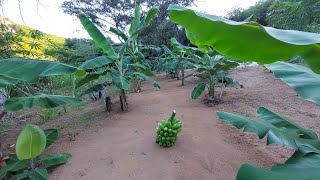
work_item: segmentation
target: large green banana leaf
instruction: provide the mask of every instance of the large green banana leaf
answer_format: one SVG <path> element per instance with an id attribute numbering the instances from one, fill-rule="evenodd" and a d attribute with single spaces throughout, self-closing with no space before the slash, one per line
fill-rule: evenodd
<path id="1" fill-rule="evenodd" d="M 112 77 L 112 80 L 115 85 L 120 89 L 128 90 L 130 86 L 130 83 L 125 77 L 121 76 L 116 76 Z"/>
<path id="2" fill-rule="evenodd" d="M 260 107 L 257 112 L 262 120 L 257 120 L 236 114 L 224 112 L 216 112 L 217 116 L 222 120 L 230 123 L 240 130 L 242 127 L 244 132 L 252 132 L 257 134 L 260 139 L 261 139 L 267 136 L 267 144 L 277 144 L 295 149 L 300 152 L 305 154 L 310 153 L 320 153 L 320 142 L 316 134 L 312 131 L 308 129 L 301 127 L 295 123 L 291 120 L 281 115 L 275 113 L 263 107 Z"/>
<path id="3" fill-rule="evenodd" d="M 26 125 L 21 132 L 18 137 L 16 145 L 16 154 L 20 161 L 21 160 L 25 160 L 32 159 L 40 155 L 44 150 L 46 146 L 46 136 L 43 130 L 38 127 L 39 126 L 31 125 Z"/>
<path id="4" fill-rule="evenodd" d="M 56 129 L 45 129 L 47 130 L 43 130 L 46 136 L 46 148 L 53 144 L 59 137 L 58 130 Z"/>
<path id="5" fill-rule="evenodd" d="M 23 179 L 40 180 L 48 180 L 49 176 L 47 169 L 37 168 L 34 169 L 30 171 L 26 171 L 22 173 L 17 174 L 11 177 L 10 180 L 19 180 Z"/>
<path id="6" fill-rule="evenodd" d="M 95 25 L 91 22 L 89 18 L 88 18 L 84 15 L 80 15 L 79 18 L 83 26 L 95 42 L 103 51 L 103 52 L 111 58 L 117 58 L 117 55 L 114 50 L 111 44 L 108 40 Z"/>
<path id="7" fill-rule="evenodd" d="M 199 51 L 199 49 L 197 48 L 186 46 L 185 46 L 178 42 L 175 38 L 171 38 L 170 41 L 172 47 L 179 52 L 183 51 L 189 53 L 189 54 L 193 54 Z"/>
<path id="8" fill-rule="evenodd" d="M 282 60 L 287 60 L 295 56 L 299 55 L 304 58 L 306 62 L 315 73 L 320 73 L 320 34 L 319 34 L 288 30 L 281 30 L 262 26 L 254 22 L 237 22 L 225 19 L 221 17 L 210 15 L 208 15 L 181 7 L 176 5 L 170 5 L 168 9 L 169 11 L 170 20 L 182 26 L 189 32 L 193 34 L 199 44 L 213 47 L 217 51 L 221 54 L 237 60 L 248 62 L 249 61 L 255 61 L 262 64 L 267 64 Z"/>
<path id="9" fill-rule="evenodd" d="M 157 81 L 156 81 L 152 78 L 147 75 L 144 74 L 139 72 L 135 72 L 131 73 L 131 75 L 135 75 L 145 80 L 147 80 L 151 82 L 152 84 L 153 82 L 154 87 L 158 88 L 159 90 L 160 88 L 160 86 Z"/>
<path id="10" fill-rule="evenodd" d="M 50 76 L 66 74 L 73 74 L 80 70 L 76 69 L 78 68 L 72 66 L 61 63 L 49 61 L 36 60 L 18 59 L 8 59 L 4 60 L 0 60 L 0 88 L 3 88 L 9 85 L 13 85 L 20 81 L 27 81 L 32 82 L 36 81 L 39 77 L 44 76 Z"/>
<path id="11" fill-rule="evenodd" d="M 136 70 L 139 70 L 139 72 L 143 73 L 143 74 L 148 76 L 151 77 L 156 75 L 149 69 L 149 68 L 142 64 L 138 63 L 133 63 L 135 64 L 128 64 L 129 68 L 130 66 L 136 68 Z"/>
<path id="12" fill-rule="evenodd" d="M 74 98 L 66 96 L 55 95 L 37 94 L 33 96 L 23 97 L 17 97 L 6 100 L 4 107 L 5 111 L 9 112 L 13 112 L 18 111 L 25 108 L 53 108 L 61 105 L 70 104 L 77 104 L 81 103 L 81 99 Z"/>
<path id="13" fill-rule="evenodd" d="M 50 154 L 45 156 L 37 157 L 39 158 L 35 159 L 47 168 L 54 166 L 60 165 L 65 163 L 69 160 L 70 160 L 72 156 L 70 154 L 66 153 L 57 153 L 55 154 Z"/>
<path id="14" fill-rule="evenodd" d="M 0 179 L 4 179 L 4 178 L 9 171 L 14 172 L 18 171 L 27 167 L 29 163 L 28 160 L 21 160 L 21 161 L 15 156 L 16 161 L 10 161 L 11 160 L 11 156 L 10 154 L 10 159 L 8 160 L 11 162 L 7 162 L 7 164 L 0 169 Z"/>
<path id="15" fill-rule="evenodd" d="M 37 168 L 29 172 L 26 173 L 29 173 L 29 178 L 32 180 L 47 180 L 49 179 L 49 175 L 47 169 L 41 168 Z"/>
<path id="16" fill-rule="evenodd" d="M 283 62 L 277 62 L 275 63 L 266 65 L 267 68 L 271 70 L 276 78 L 280 79 L 286 83 L 294 89 L 298 94 L 298 95 L 307 100 L 311 101 L 320 106 L 320 75 L 316 74 L 313 72 L 308 68 L 300 65 Z"/>
<path id="17" fill-rule="evenodd" d="M 140 22 L 140 8 L 139 4 L 135 3 L 134 12 L 134 18 L 129 29 L 129 34 L 132 35 L 139 24 Z"/>
<path id="18" fill-rule="evenodd" d="M 204 45 L 199 42 L 194 34 L 189 32 L 188 30 L 184 30 L 186 31 L 186 35 L 190 42 L 194 45 L 198 47 L 199 49 L 200 50 L 205 53 L 208 53 L 211 49 L 208 45 Z"/>
<path id="19" fill-rule="evenodd" d="M 83 86 L 85 84 L 94 80 L 98 79 L 102 76 L 106 75 L 112 71 L 112 69 L 110 68 L 106 69 L 105 71 L 101 71 L 95 72 L 88 74 L 83 78 L 78 81 L 77 83 L 77 87 Z"/>
<path id="20" fill-rule="evenodd" d="M 111 27 L 109 30 L 111 32 L 122 38 L 124 41 L 127 41 L 128 39 L 127 35 L 123 32 L 120 30 L 116 28 Z"/>
<path id="21" fill-rule="evenodd" d="M 85 70 L 93 69 L 98 68 L 111 63 L 113 62 L 113 60 L 105 56 L 101 56 L 97 57 L 93 59 L 85 61 L 79 68 Z"/>
<path id="22" fill-rule="evenodd" d="M 318 180 L 320 176 L 320 154 L 311 154 L 305 155 L 296 153 L 288 160 L 287 160 L 285 164 L 274 165 L 271 169 L 264 169 L 254 166 L 250 164 L 246 164 L 242 165 L 237 175 L 237 180 Z"/>
<path id="23" fill-rule="evenodd" d="M 135 28 L 131 35 L 132 38 L 135 39 L 136 39 L 138 35 L 145 27 L 149 25 L 152 19 L 154 18 L 158 11 L 157 9 L 150 9 L 147 13 L 146 17 L 140 21 L 140 22 Z"/>
<path id="24" fill-rule="evenodd" d="M 206 85 L 205 83 L 201 83 L 197 85 L 193 90 L 191 96 L 193 100 L 198 99 L 196 98 L 200 97 L 201 94 L 205 91 Z"/>
<path id="25" fill-rule="evenodd" d="M 274 166 L 270 169 L 264 169 L 248 164 L 242 165 L 237 175 L 237 180 L 281 180 L 285 179 L 300 180 L 300 179 L 307 180 L 314 180 L 320 178 L 320 173 L 319 169 L 320 165 L 320 142 L 316 133 L 308 129 L 301 127 L 289 119 L 281 115 L 275 113 L 263 107 L 258 109 L 257 112 L 262 120 L 256 120 L 243 116 L 231 113 L 221 112 L 216 112 L 217 116 L 224 121 L 228 122 L 240 129 L 243 128 L 245 132 L 255 132 L 259 137 L 261 139 L 267 135 L 267 144 L 271 144 L 273 143 L 280 144 L 286 147 L 294 148 L 296 151 L 292 157 L 283 164 Z"/>

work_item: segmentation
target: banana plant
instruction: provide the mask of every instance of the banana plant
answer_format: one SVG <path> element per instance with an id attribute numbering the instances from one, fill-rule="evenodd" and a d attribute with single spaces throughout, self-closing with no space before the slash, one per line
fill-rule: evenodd
<path id="1" fill-rule="evenodd" d="M 90 60 L 84 63 L 80 68 L 91 72 L 78 83 L 78 87 L 86 83 L 93 81 L 99 77 L 110 76 L 113 82 L 120 90 L 120 105 L 122 110 L 128 110 L 128 106 L 126 92 L 129 88 L 131 83 L 138 83 L 138 90 L 140 87 L 140 80 L 148 80 L 152 82 L 156 88 L 160 88 L 159 84 L 155 80 L 151 78 L 154 74 L 151 70 L 142 64 L 143 54 L 139 51 L 138 34 L 151 22 L 152 18 L 156 15 L 157 11 L 156 9 L 151 9 L 144 18 L 141 18 L 139 5 L 135 3 L 134 18 L 127 34 L 115 28 L 110 28 L 110 32 L 114 33 L 122 39 L 123 43 L 117 52 L 114 49 L 111 44 L 98 28 L 91 22 L 89 18 L 81 14 L 79 18 L 83 26 L 95 42 L 103 51 L 105 55 L 97 59 Z"/>
<path id="2" fill-rule="evenodd" d="M 170 43 L 172 47 L 172 51 L 167 47 L 163 44 L 162 47 L 165 52 L 164 57 L 160 59 L 162 59 L 169 74 L 171 74 L 179 80 L 180 80 L 180 79 L 179 75 L 181 71 L 181 84 L 183 87 L 185 84 L 185 69 L 188 67 L 192 67 L 193 63 L 197 60 L 194 57 L 197 52 L 200 50 L 194 47 L 185 46 L 178 42 L 175 38 L 170 38 Z"/>
<path id="3" fill-rule="evenodd" d="M 71 157 L 71 155 L 66 153 L 59 153 L 44 155 L 42 155 L 45 149 L 55 142 L 58 138 L 58 131 L 55 129 L 51 129 L 43 130 L 38 127 L 34 125 L 26 125 L 23 129 L 18 137 L 16 144 L 16 154 L 9 155 L 9 156 L 4 158 L 5 166 L 1 167 L 0 172 L 0 179 L 18 179 L 45 180 L 49 179 L 48 176 L 48 170 L 59 165 L 66 163 Z"/>
<path id="4" fill-rule="evenodd" d="M 316 179 L 320 177 L 320 173 L 318 170 L 320 163 L 320 140 L 315 132 L 309 129 L 304 128 L 295 123 L 294 121 L 282 115 L 275 113 L 264 107 L 260 107 L 257 112 L 261 120 L 255 120 L 247 117 L 232 113 L 220 112 L 216 112 L 217 116 L 224 121 L 230 123 L 239 129 L 243 128 L 245 132 L 249 132 L 256 133 L 260 139 L 267 137 L 267 144 L 276 144 L 296 150 L 292 157 L 287 160 L 284 164 L 274 166 L 270 169 L 265 170 L 254 166 L 250 164 L 246 164 L 242 165 L 237 175 L 237 179 L 258 179 L 264 180 L 271 179 L 291 179 L 295 180 L 306 179 Z"/>
<path id="5" fill-rule="evenodd" d="M 262 64 L 267 64 L 267 68 L 273 67 L 278 70 L 275 76 L 282 79 L 290 86 L 294 88 L 301 97 L 313 102 L 318 102 L 320 90 L 317 86 L 312 86 L 312 84 L 319 80 L 320 66 L 319 60 L 320 54 L 320 34 L 289 30 L 282 30 L 269 27 L 265 27 L 255 22 L 250 21 L 240 22 L 233 21 L 217 16 L 205 14 L 175 5 L 170 5 L 168 9 L 170 20 L 180 25 L 186 29 L 188 38 L 190 42 L 200 48 L 204 49 L 213 48 L 220 54 L 242 62 L 256 62 Z M 301 56 L 310 68 L 304 68 L 301 66 L 294 67 L 290 64 L 283 62 L 282 63 L 286 67 L 276 66 L 272 64 L 280 60 L 286 61 L 296 56 Z M 300 84 L 305 81 L 304 85 Z M 292 78 L 296 78 L 293 82 Z M 304 86 L 307 84 L 311 86 Z"/>
<path id="6" fill-rule="evenodd" d="M 180 25 L 193 35 L 193 39 L 188 37 L 192 44 L 203 47 L 213 47 L 219 54 L 244 62 L 256 62 L 262 64 L 269 64 L 278 61 L 286 61 L 295 56 L 301 56 L 312 70 L 316 73 L 320 73 L 319 53 L 320 53 L 319 41 L 320 35 L 318 34 L 291 30 L 282 30 L 269 27 L 265 27 L 255 22 L 235 22 L 218 16 L 210 15 L 198 12 L 176 5 L 170 5 L 168 9 L 169 11 L 170 20 Z"/>
<path id="7" fill-rule="evenodd" d="M 202 79 L 203 81 L 196 86 L 193 90 L 191 95 L 192 99 L 197 99 L 204 92 L 206 87 L 208 87 L 208 99 L 206 100 L 208 105 L 213 105 L 222 101 L 222 96 L 225 86 L 230 85 L 238 84 L 238 82 L 232 78 L 227 76 L 227 73 L 234 68 L 238 66 L 238 63 L 230 60 L 223 56 L 219 55 L 215 55 L 211 56 L 208 54 L 204 54 L 203 58 L 201 58 L 194 66 L 198 69 L 198 73 L 193 75 Z M 220 92 L 218 96 L 215 93 L 215 86 L 220 82 Z"/>
<path id="8" fill-rule="evenodd" d="M 15 112 L 25 108 L 53 108 L 61 105 L 70 104 L 76 104 L 81 102 L 81 100 L 77 98 L 65 96 L 57 95 L 52 95 L 42 94 L 36 93 L 27 88 L 27 90 L 20 88 L 17 84 L 24 84 L 34 83 L 41 77 L 52 76 L 66 74 L 70 74 L 76 76 L 83 76 L 85 72 L 75 67 L 67 65 L 62 63 L 46 61 L 39 60 L 23 59 L 7 59 L 3 60 L 0 60 L 0 89 L 2 97 L 2 102 L 4 109 L 0 114 L 3 117 L 6 112 Z M 24 96 L 20 97 L 13 97 L 10 93 L 10 89 L 14 88 L 21 91 Z"/>
<path id="9" fill-rule="evenodd" d="M 169 74 L 171 78 L 177 78 L 178 81 L 179 79 L 179 69 L 178 62 L 175 57 L 175 55 L 167 46 L 163 45 L 162 44 L 162 49 L 164 52 L 162 55 L 156 58 L 158 61 L 158 65 L 157 63 L 156 70 L 159 72 L 166 72 L 168 76 Z"/>
<path id="10" fill-rule="evenodd" d="M 175 5 L 171 5 L 168 10 L 171 21 L 175 22 L 185 28 L 191 35 L 189 39 L 192 43 L 203 48 L 212 47 L 221 54 L 242 61 L 253 61 L 263 64 L 267 64 L 266 67 L 272 70 L 276 78 L 281 79 L 295 90 L 299 96 L 320 106 L 320 34 L 288 30 L 281 30 L 273 28 L 261 26 L 255 22 L 236 22 L 216 16 L 204 14 Z M 232 124 L 236 127 L 245 131 L 256 133 L 260 139 L 267 136 L 267 144 L 277 144 L 295 149 L 295 153 L 283 164 L 274 166 L 270 169 L 263 169 L 250 164 L 245 164 L 240 167 L 237 176 L 237 180 L 251 180 L 258 179 L 263 180 L 274 179 L 272 180 L 290 179 L 297 180 L 302 179 L 309 180 L 318 179 L 320 176 L 318 168 L 320 163 L 320 142 L 315 132 L 301 127 L 284 116 L 275 113 L 265 108 L 261 108 L 257 110 L 262 120 L 255 120 L 236 114 L 224 112 L 218 112 L 216 113 L 219 118 Z M 285 62 L 275 62 L 280 60 L 285 61 L 295 56 L 301 56 L 309 67 L 306 67 Z"/>

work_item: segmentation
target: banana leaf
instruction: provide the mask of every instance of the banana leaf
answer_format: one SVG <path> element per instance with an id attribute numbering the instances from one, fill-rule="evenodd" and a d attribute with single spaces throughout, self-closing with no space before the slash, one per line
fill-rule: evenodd
<path id="1" fill-rule="evenodd" d="M 15 58 L 15 59 L 0 60 L 0 88 L 3 88 L 9 85 L 14 85 L 19 81 L 23 81 L 36 82 L 39 77 L 51 76 L 67 74 L 72 74 L 76 73 L 80 71 L 75 67 L 65 64 L 56 62 L 42 60 L 20 59 Z"/>
<path id="2" fill-rule="evenodd" d="M 317 74 L 313 72 L 308 68 L 304 66 L 300 65 L 283 62 L 276 62 L 276 63 L 265 65 L 268 69 L 272 70 L 273 73 L 276 78 L 280 79 L 286 83 L 294 89 L 298 94 L 300 96 L 304 99 L 311 101 L 320 106 L 320 75 Z"/>
<path id="3" fill-rule="evenodd" d="M 22 97 L 17 97 L 6 100 L 4 107 L 5 111 L 9 112 L 13 112 L 21 110 L 27 108 L 45 108 L 45 109 L 57 107 L 61 105 L 72 104 L 77 104 L 81 103 L 81 99 L 74 98 L 66 96 L 55 95 L 39 94 L 35 94 L 34 96 Z"/>
<path id="4" fill-rule="evenodd" d="M 193 34 L 196 39 L 197 43 L 203 46 L 208 46 L 212 47 L 221 54 L 244 62 L 253 61 L 263 64 L 269 64 L 280 60 L 285 61 L 295 56 L 299 55 L 303 58 L 313 71 L 319 74 L 320 72 L 320 34 L 288 30 L 281 30 L 269 27 L 265 27 L 253 22 L 236 22 L 217 16 L 209 15 L 181 7 L 177 5 L 170 5 L 168 9 L 170 18 L 170 20 L 180 25 L 188 31 Z"/>

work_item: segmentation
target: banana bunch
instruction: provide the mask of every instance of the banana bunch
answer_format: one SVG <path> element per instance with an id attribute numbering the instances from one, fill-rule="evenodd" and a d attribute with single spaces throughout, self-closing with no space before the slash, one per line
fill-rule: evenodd
<path id="1" fill-rule="evenodd" d="M 162 120 L 162 122 L 160 123 L 158 123 L 158 127 L 155 129 L 157 130 L 156 143 L 157 143 L 161 146 L 165 147 L 169 147 L 175 144 L 175 143 L 177 139 L 177 135 L 181 130 L 182 132 L 182 125 L 181 121 L 175 118 L 176 111 L 174 110 L 171 116 L 168 120 Z"/>

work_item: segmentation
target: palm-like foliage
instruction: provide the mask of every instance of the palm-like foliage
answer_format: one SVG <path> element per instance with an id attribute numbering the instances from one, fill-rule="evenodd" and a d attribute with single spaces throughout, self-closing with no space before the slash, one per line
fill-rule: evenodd
<path id="1" fill-rule="evenodd" d="M 192 92 L 192 99 L 197 99 L 204 91 L 206 86 L 204 85 L 207 85 L 209 98 L 220 101 L 221 99 L 222 101 L 222 94 L 225 86 L 228 85 L 235 84 L 238 82 L 237 81 L 227 76 L 227 73 L 234 68 L 238 66 L 238 63 L 235 62 L 230 60 L 223 56 L 219 55 L 214 55 L 210 56 L 209 54 L 206 54 L 194 65 L 197 69 L 198 73 L 193 75 L 202 79 L 202 81 L 197 87 L 196 86 Z M 220 92 L 218 96 L 215 95 L 215 86 L 219 83 L 220 85 Z"/>
<path id="2" fill-rule="evenodd" d="M 48 170 L 46 169 L 52 168 L 65 163 L 71 158 L 71 155 L 66 153 L 58 153 L 46 155 L 42 155 L 45 149 L 57 140 L 59 136 L 57 129 L 51 129 L 43 130 L 36 126 L 32 125 L 27 125 L 21 132 L 17 140 L 16 147 L 16 154 L 12 154 L 5 160 L 6 164 L 0 170 L 0 179 L 40 179 L 44 180 L 48 179 Z"/>
<path id="3" fill-rule="evenodd" d="M 157 12 L 157 9 L 151 9 L 144 18 L 140 18 L 140 7 L 136 3 L 134 13 L 134 18 L 129 30 L 128 34 L 124 33 L 117 29 L 113 28 L 110 29 L 111 32 L 116 34 L 124 41 L 117 52 L 114 49 L 111 44 L 91 21 L 83 15 L 80 16 L 81 23 L 95 42 L 104 52 L 106 57 L 102 57 L 98 59 L 94 59 L 84 63 L 81 67 L 88 66 L 92 67 L 84 69 L 91 73 L 89 73 L 85 78 L 80 81 L 79 85 L 92 81 L 102 76 L 110 76 L 113 82 L 120 90 L 120 102 L 122 110 L 128 110 L 127 98 L 125 93 L 129 88 L 131 83 L 138 84 L 138 88 L 140 88 L 140 80 L 150 80 L 154 85 L 156 87 L 160 88 L 159 84 L 150 77 L 154 75 L 151 70 L 142 64 L 144 57 L 139 48 L 138 39 L 139 34 L 150 22 Z M 102 62 L 103 58 L 109 60 L 106 62 Z M 103 66 L 96 65 L 99 64 Z"/>
<path id="4" fill-rule="evenodd" d="M 36 107 L 43 108 L 51 108 L 66 104 L 75 104 L 80 102 L 81 100 L 76 98 L 63 96 L 56 96 L 41 94 L 37 94 L 29 89 L 30 85 L 29 83 L 34 83 L 41 77 L 53 76 L 58 75 L 68 74 L 82 76 L 85 72 L 75 67 L 61 63 L 46 61 L 37 60 L 19 59 L 7 59 L 5 60 L 0 60 L 0 91 L 3 93 L 6 100 L 4 103 L 4 110 L 8 112 L 14 112 L 20 110 L 24 108 L 32 108 Z M 12 89 L 22 92 L 21 97 L 12 97 Z"/>
<path id="5" fill-rule="evenodd" d="M 300 96 L 314 102 L 319 105 L 320 94 L 318 86 L 320 80 L 319 76 L 320 70 L 319 62 L 320 52 L 320 36 L 317 34 L 295 31 L 289 31 L 276 29 L 262 26 L 254 22 L 235 22 L 220 17 L 203 14 L 177 6 L 170 6 L 169 11 L 172 20 L 186 28 L 189 32 L 193 33 L 194 41 L 203 46 L 213 47 L 222 54 L 243 61 L 254 61 L 264 64 L 272 63 L 279 60 L 288 60 L 294 56 L 299 55 L 303 58 L 312 70 L 298 65 L 291 65 L 288 63 L 277 63 L 266 66 L 274 71 L 276 77 L 280 78 L 296 90 Z M 267 144 L 273 143 L 278 144 L 295 149 L 296 151 L 292 157 L 282 165 L 278 165 L 274 166 L 270 169 L 263 169 L 247 164 L 242 165 L 237 175 L 237 180 L 242 180 L 259 179 L 263 180 L 272 179 L 278 180 L 285 179 L 307 179 L 309 180 L 318 179 L 320 175 L 318 170 L 320 155 L 320 142 L 315 132 L 301 127 L 284 116 L 274 113 L 265 108 L 261 108 L 257 111 L 263 121 L 254 120 L 237 114 L 222 112 L 216 112 L 219 118 L 232 124 L 236 127 L 245 131 L 254 132 L 261 138 L 267 136 Z"/>
<path id="6" fill-rule="evenodd" d="M 181 72 L 181 76 L 182 86 L 186 85 L 185 84 L 185 69 L 188 68 L 193 67 L 193 65 L 197 60 L 195 57 L 197 52 L 200 52 L 200 50 L 194 47 L 185 46 L 178 42 L 175 38 L 171 38 L 170 41 L 172 49 L 171 51 L 168 47 L 164 46 L 166 45 L 161 45 L 165 53 L 160 58 L 162 61 L 164 68 L 165 71 L 169 72 L 172 76 L 177 78 L 178 81 L 180 79 L 179 75 Z"/>

